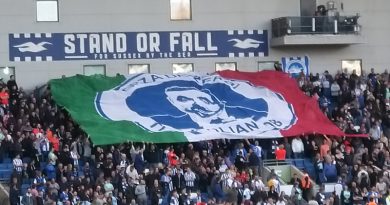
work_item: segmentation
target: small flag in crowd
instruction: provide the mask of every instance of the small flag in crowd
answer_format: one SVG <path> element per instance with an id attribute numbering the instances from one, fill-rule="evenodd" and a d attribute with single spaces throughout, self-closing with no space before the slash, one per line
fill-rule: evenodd
<path id="1" fill-rule="evenodd" d="M 282 57 L 281 62 L 282 60 L 282 63 L 283 71 L 290 74 L 293 78 L 298 78 L 302 71 L 305 76 L 307 76 L 309 73 L 309 57 L 307 56 L 303 56 L 305 57 Z"/>

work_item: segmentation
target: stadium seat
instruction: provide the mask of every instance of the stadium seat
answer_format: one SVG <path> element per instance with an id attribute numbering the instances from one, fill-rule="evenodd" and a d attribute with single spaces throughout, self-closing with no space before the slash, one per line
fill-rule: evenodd
<path id="1" fill-rule="evenodd" d="M 2 181 L 6 181 L 10 180 L 12 174 L 12 170 L 1 170 L 0 173 L 0 180 Z"/>
<path id="2" fill-rule="evenodd" d="M 8 169 L 8 165 L 4 163 L 1 163 L 0 166 L 0 170 L 4 169 Z"/>
<path id="3" fill-rule="evenodd" d="M 30 157 L 23 157 L 22 159 L 23 163 L 27 163 L 28 164 L 32 161 Z"/>
<path id="4" fill-rule="evenodd" d="M 5 158 L 3 161 L 3 163 L 12 163 L 12 159 L 8 158 Z"/>
<path id="5" fill-rule="evenodd" d="M 294 163 L 297 168 L 301 169 L 305 168 L 304 163 L 305 162 L 301 159 L 294 159 Z"/>
<path id="6" fill-rule="evenodd" d="M 33 180 L 32 179 L 28 179 L 24 178 L 22 182 L 24 184 L 32 184 Z"/>

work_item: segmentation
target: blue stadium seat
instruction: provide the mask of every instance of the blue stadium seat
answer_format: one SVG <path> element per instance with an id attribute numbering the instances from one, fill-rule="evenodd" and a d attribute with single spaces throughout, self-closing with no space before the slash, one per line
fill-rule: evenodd
<path id="1" fill-rule="evenodd" d="M 3 161 L 3 163 L 12 163 L 12 159 L 8 158 L 5 158 Z"/>
<path id="2" fill-rule="evenodd" d="M 23 157 L 22 159 L 23 163 L 25 163 L 29 164 L 32 160 L 30 157 Z"/>
<path id="3" fill-rule="evenodd" d="M 32 179 L 28 179 L 24 178 L 22 182 L 24 184 L 32 184 L 33 180 Z"/>
<path id="4" fill-rule="evenodd" d="M 293 165 L 294 165 L 293 160 L 294 159 L 287 159 L 285 160 L 288 164 Z"/>
<path id="5" fill-rule="evenodd" d="M 26 189 L 30 188 L 31 185 L 29 184 L 22 184 L 21 189 Z"/>
<path id="6" fill-rule="evenodd" d="M 3 169 L 8 169 L 8 165 L 5 163 L 1 163 L 0 166 L 0 170 Z"/>
<path id="7" fill-rule="evenodd" d="M 0 180 L 3 181 L 9 181 L 11 177 L 13 171 L 11 170 L 0 170 Z"/>
<path id="8" fill-rule="evenodd" d="M 84 162 L 83 160 L 79 160 L 79 167 L 83 167 L 85 163 Z"/>
<path id="9" fill-rule="evenodd" d="M 305 168 L 304 163 L 305 162 L 301 159 L 294 159 L 294 163 L 297 168 L 301 169 Z"/>

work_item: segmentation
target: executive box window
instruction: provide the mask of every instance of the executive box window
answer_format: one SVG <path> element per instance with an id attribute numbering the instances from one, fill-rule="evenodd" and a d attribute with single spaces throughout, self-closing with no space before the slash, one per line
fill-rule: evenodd
<path id="1" fill-rule="evenodd" d="M 171 18 L 171 20 L 191 20 L 192 16 L 191 7 L 191 0 L 170 0 Z"/>
<path id="2" fill-rule="evenodd" d="M 265 70 L 274 70 L 274 67 L 275 63 L 279 63 L 276 61 L 261 61 L 259 62 L 258 63 L 258 71 Z"/>
<path id="3" fill-rule="evenodd" d="M 97 74 L 104 75 L 106 75 L 106 66 L 104 65 L 84 65 L 83 70 L 84 75 L 89 76 Z"/>
<path id="4" fill-rule="evenodd" d="M 173 74 L 185 73 L 189 73 L 194 71 L 193 66 L 193 64 L 191 63 L 175 63 L 177 64 L 172 64 Z"/>
<path id="5" fill-rule="evenodd" d="M 350 60 L 342 60 L 341 65 L 343 70 L 345 70 L 350 74 L 355 70 L 357 75 L 360 76 L 362 72 L 362 60 L 360 59 L 354 59 Z"/>
<path id="6" fill-rule="evenodd" d="M 150 65 L 148 64 L 129 64 L 128 67 L 128 72 L 129 74 L 146 73 L 150 73 Z"/>
<path id="7" fill-rule="evenodd" d="M 215 70 L 218 71 L 229 70 L 236 71 L 237 69 L 237 63 L 235 62 L 223 62 L 219 63 L 216 63 L 215 66 Z"/>
<path id="8" fill-rule="evenodd" d="M 59 13 L 58 5 L 58 1 L 56 0 L 37 0 L 36 3 L 36 13 L 37 21 L 40 22 L 57 22 L 59 21 L 59 17 L 58 13 Z"/>
<path id="9" fill-rule="evenodd" d="M 1 78 L 4 83 L 5 83 L 9 80 L 12 75 L 15 76 L 15 68 L 13 67 L 0 67 L 0 80 Z"/>

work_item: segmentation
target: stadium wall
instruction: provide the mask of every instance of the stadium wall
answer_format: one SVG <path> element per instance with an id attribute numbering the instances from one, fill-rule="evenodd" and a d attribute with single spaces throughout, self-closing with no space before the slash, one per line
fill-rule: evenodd
<path id="1" fill-rule="evenodd" d="M 390 62 L 389 54 L 390 50 L 390 23 L 387 22 L 390 17 L 390 1 L 386 0 L 336 0 L 337 9 L 343 4 L 343 10 L 339 10 L 341 15 L 353 15 L 359 12 L 362 29 L 363 44 L 340 46 L 297 46 L 269 48 L 269 56 L 249 58 L 196 58 L 137 60 L 88 60 L 37 62 L 15 62 L 9 60 L 9 34 L 16 33 L 48 33 L 109 32 L 175 31 L 210 30 L 248 29 L 268 30 L 271 39 L 271 19 L 286 16 L 300 16 L 300 0 L 192 0 L 192 20 L 186 21 L 171 21 L 170 16 L 170 6 L 169 1 L 141 0 L 73 0 L 59 1 L 59 22 L 36 22 L 36 0 L 17 1 L 13 0 L 1 0 L 0 5 L 0 67 L 15 67 L 15 71 L 17 82 L 26 89 L 30 89 L 51 79 L 83 73 L 83 65 L 95 65 L 106 64 L 106 75 L 127 74 L 128 70 L 128 64 L 150 64 L 151 73 L 166 74 L 172 73 L 172 63 L 193 63 L 195 72 L 214 72 L 216 62 L 236 62 L 238 70 L 249 71 L 257 71 L 259 61 L 279 61 L 281 57 L 309 55 L 311 64 L 310 68 L 313 73 L 328 70 L 333 73 L 341 69 L 341 59 L 362 59 L 362 69 L 368 72 L 372 66 L 379 72 L 389 68 Z M 323 4 L 327 2 L 318 0 L 316 4 Z"/>

